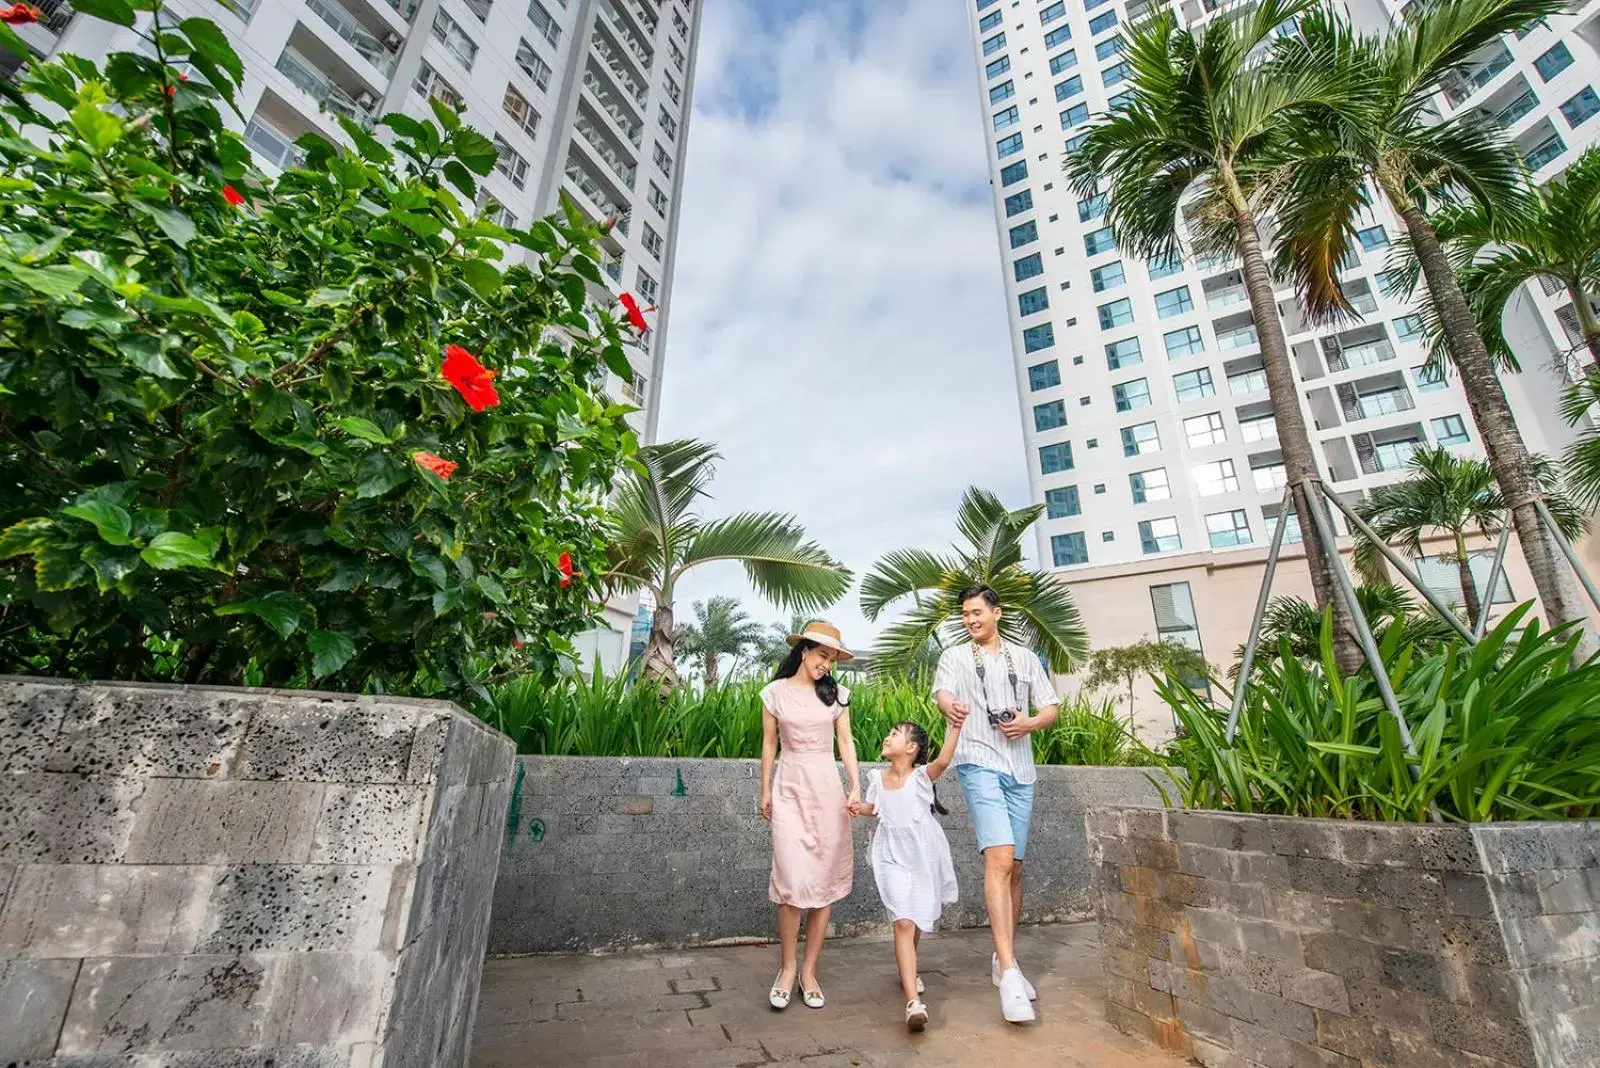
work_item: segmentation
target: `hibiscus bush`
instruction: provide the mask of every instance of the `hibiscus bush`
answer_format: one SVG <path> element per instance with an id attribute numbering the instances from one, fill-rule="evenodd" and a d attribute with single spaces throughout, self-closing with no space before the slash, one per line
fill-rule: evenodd
<path id="1" fill-rule="evenodd" d="M 466 210 L 497 159 L 491 142 L 440 105 L 430 121 L 390 114 L 374 134 L 347 122 L 350 148 L 305 136 L 301 167 L 269 179 L 224 122 L 243 70 L 214 23 L 169 15 L 156 0 L 77 0 L 77 12 L 139 29 L 148 49 L 111 55 L 101 67 L 74 57 L 29 65 L 0 101 L 0 671 L 204 683 L 283 685 L 470 698 L 506 674 L 557 671 L 597 611 L 602 498 L 635 447 L 620 407 L 599 392 L 606 366 L 631 376 L 623 347 L 632 335 L 589 296 L 602 290 L 596 229 L 573 210 L 518 231 Z M 0 23 L 0 47 L 23 51 L 14 33 Z"/>

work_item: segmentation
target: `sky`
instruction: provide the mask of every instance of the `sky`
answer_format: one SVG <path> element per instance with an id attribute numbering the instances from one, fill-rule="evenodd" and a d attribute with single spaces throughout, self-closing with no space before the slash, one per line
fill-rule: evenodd
<path id="1" fill-rule="evenodd" d="M 710 519 L 745 510 L 794 514 L 814 540 L 861 577 L 886 551 L 908 547 L 944 550 L 955 540 L 955 511 L 967 486 L 987 487 L 1013 508 L 1028 504 L 1027 475 L 974 59 L 963 4 L 944 0 L 704 0 L 661 395 L 660 440 L 692 437 L 716 443 L 723 458 L 701 514 Z M 739 565 L 717 563 L 690 573 L 675 598 L 679 619 L 691 618 L 691 602 L 722 594 L 737 596 L 756 620 L 778 622 L 789 614 L 755 595 Z M 822 615 L 840 625 L 848 643 L 865 649 L 889 619 L 866 622 L 856 588 Z"/>

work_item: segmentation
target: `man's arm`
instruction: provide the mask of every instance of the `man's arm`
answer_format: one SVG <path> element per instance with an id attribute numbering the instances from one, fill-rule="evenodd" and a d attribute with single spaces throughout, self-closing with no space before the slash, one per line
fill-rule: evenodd
<path id="1" fill-rule="evenodd" d="M 940 711 L 950 726 L 957 728 L 962 726 L 969 712 L 967 705 L 955 697 L 956 674 L 950 654 L 951 650 L 946 650 L 939 660 L 934 683 L 934 699 Z"/>
<path id="2" fill-rule="evenodd" d="M 1007 738 L 1016 738 L 1032 732 L 1048 729 L 1056 723 L 1059 717 L 1059 699 L 1056 693 L 1054 683 L 1038 657 L 1031 650 L 1026 653 L 1030 667 L 1028 671 L 1029 695 L 1034 711 L 1032 715 L 1026 715 L 999 727 Z"/>

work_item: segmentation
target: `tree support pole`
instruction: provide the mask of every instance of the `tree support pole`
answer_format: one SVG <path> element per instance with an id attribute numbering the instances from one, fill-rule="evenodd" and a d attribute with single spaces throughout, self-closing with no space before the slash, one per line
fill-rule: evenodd
<path id="1" fill-rule="evenodd" d="M 1283 542 L 1287 516 L 1293 509 L 1293 491 L 1287 487 L 1280 504 L 1280 511 L 1261 584 L 1257 602 L 1237 681 L 1225 735 L 1225 744 L 1231 746 L 1237 734 L 1238 723 L 1258 646 L 1260 635 Z"/>
<path id="2" fill-rule="evenodd" d="M 1572 569 L 1596 609 L 1600 611 L 1600 590 L 1581 562 L 1574 549 L 1559 529 L 1547 506 L 1542 498 L 1534 498 L 1533 502 L 1542 522 L 1563 553 Z"/>
<path id="3" fill-rule="evenodd" d="M 1474 629 L 1474 638 L 1480 641 L 1486 630 L 1494 593 L 1500 581 L 1504 561 L 1509 544 L 1511 529 L 1511 524 L 1507 522 L 1502 531 L 1488 578 L 1488 589 L 1486 594 L 1480 598 L 1480 607 L 1479 618 Z"/>

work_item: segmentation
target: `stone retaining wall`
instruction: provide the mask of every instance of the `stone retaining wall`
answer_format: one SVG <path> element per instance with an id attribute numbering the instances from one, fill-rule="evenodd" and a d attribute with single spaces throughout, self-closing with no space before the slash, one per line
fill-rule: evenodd
<path id="1" fill-rule="evenodd" d="M 1593 1068 L 1600 1065 L 1600 823 L 1417 826 L 1147 809 L 1116 809 L 1089 813 L 1090 852 L 1096 867 L 1109 1017 L 1116 1025 L 1217 1068 Z"/>
<path id="2" fill-rule="evenodd" d="M 466 1065 L 513 756 L 511 742 L 446 703 L 297 692 L 103 685 L 0 678 L 0 1061 L 78 1068 L 457 1068 Z"/>
<path id="3" fill-rule="evenodd" d="M 641 944 L 690 945 L 725 939 L 769 938 L 775 934 L 775 913 L 767 895 L 771 853 L 769 827 L 758 813 L 759 765 L 758 761 L 521 757 L 517 764 L 489 941 L 490 955 L 605 949 Z M 1084 812 L 1089 805 L 1161 803 L 1146 768 L 1041 767 L 1029 845 L 1024 919 L 1031 922 L 1086 918 L 1094 907 L 1084 833 Z M 962 900 L 944 912 L 947 925 L 972 926 L 984 923 L 980 860 L 954 773 L 940 783 L 939 797 L 952 814 L 942 819 L 956 862 Z M 868 860 L 871 820 L 854 820 L 855 891 L 832 912 L 841 931 L 884 922 Z"/>

